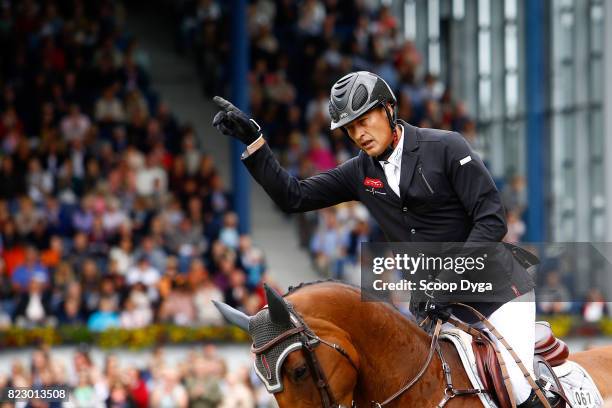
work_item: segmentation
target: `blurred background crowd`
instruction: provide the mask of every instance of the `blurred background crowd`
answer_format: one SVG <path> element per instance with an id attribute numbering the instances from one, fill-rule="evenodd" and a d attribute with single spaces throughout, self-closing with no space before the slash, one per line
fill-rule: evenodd
<path id="1" fill-rule="evenodd" d="M 13 360 L 7 372 L 0 373 L 0 389 L 9 384 L 16 387 L 66 387 L 70 402 L 31 402 L 28 407 L 45 407 L 52 408 L 66 406 L 78 408 L 101 408 L 106 407 L 125 408 L 167 407 L 172 408 L 221 408 L 276 407 L 272 397 L 263 386 L 253 386 L 260 383 L 246 366 L 229 371 L 225 360 L 220 357 L 215 347 L 209 346 L 191 349 L 179 359 L 169 364 L 171 357 L 163 348 L 156 348 L 140 362 L 127 362 L 110 352 L 97 360 L 86 347 L 78 349 L 67 358 L 60 358 L 53 352 L 45 347 L 34 349 L 28 365 L 17 359 Z"/>
<path id="2" fill-rule="evenodd" d="M 1 144 L 0 189 L 1 311 L 3 324 L 33 325 L 46 324 L 87 324 L 93 331 L 112 326 L 141 327 L 157 320 L 179 324 L 221 324 L 220 319 L 210 301 L 215 298 L 256 312 L 264 301 L 258 288 L 265 273 L 264 254 L 252 244 L 249 235 L 239 234 L 231 198 L 216 170 L 214 160 L 200 147 L 193 127 L 178 122 L 172 112 L 150 86 L 147 54 L 123 27 L 123 8 L 117 2 L 25 2 L 6 3 L 2 48 L 2 89 L 0 135 Z"/>
<path id="3" fill-rule="evenodd" d="M 136 329 L 158 322 L 179 325 L 223 325 L 211 300 L 220 300 L 254 313 L 265 304 L 261 284 L 267 269 L 262 251 L 253 245 L 249 236 L 238 232 L 236 214 L 231 211 L 232 199 L 216 169 L 214 160 L 201 145 L 193 127 L 179 121 L 151 84 L 148 54 L 125 28 L 125 10 L 119 1 L 6 1 L 1 4 L 0 35 L 0 326 L 30 328 L 44 326 L 83 325 L 95 333 L 110 328 Z M 255 404 L 248 370 L 229 373 L 217 356 L 198 356 L 179 367 L 164 367 L 156 363 L 145 374 L 132 367 L 120 367 L 116 358 L 108 357 L 104 367 L 94 367 L 84 351 L 74 355 L 75 378 L 65 379 L 65 361 L 53 361 L 49 351 L 39 350 L 32 354 L 30 368 L 16 362 L 0 383 L 21 386 L 61 383 L 72 385 L 79 406 L 155 406 L 249 407 Z"/>

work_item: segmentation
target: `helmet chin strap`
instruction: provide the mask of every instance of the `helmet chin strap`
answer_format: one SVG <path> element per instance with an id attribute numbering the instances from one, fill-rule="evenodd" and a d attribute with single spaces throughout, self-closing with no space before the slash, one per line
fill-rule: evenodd
<path id="1" fill-rule="evenodd" d="M 392 138 L 389 144 L 381 154 L 375 157 L 379 161 L 386 161 L 393 152 L 397 142 L 399 140 L 399 136 L 397 132 L 397 128 L 396 124 L 395 115 L 392 116 L 386 106 L 382 104 L 388 119 L 389 123 L 392 133 Z"/>

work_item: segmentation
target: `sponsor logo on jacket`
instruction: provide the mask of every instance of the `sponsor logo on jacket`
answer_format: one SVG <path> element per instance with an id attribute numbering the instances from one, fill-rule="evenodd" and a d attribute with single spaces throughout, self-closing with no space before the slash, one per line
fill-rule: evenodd
<path id="1" fill-rule="evenodd" d="M 366 187 L 366 192 L 372 193 L 373 195 L 378 194 L 383 195 L 387 195 L 385 194 L 387 193 L 383 192 L 376 190 L 384 187 L 384 186 L 383 182 L 379 179 L 375 178 L 366 177 L 363 183 Z"/>
<path id="2" fill-rule="evenodd" d="M 368 177 L 366 177 L 363 184 L 368 187 L 377 188 L 382 188 L 384 185 L 380 179 L 376 179 Z"/>

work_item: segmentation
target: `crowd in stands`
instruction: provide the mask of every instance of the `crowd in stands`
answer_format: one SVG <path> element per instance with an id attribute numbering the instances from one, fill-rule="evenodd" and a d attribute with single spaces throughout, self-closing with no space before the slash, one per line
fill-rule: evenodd
<path id="1" fill-rule="evenodd" d="M 537 311 L 542 315 L 548 316 L 573 314 L 581 316 L 584 322 L 588 324 L 600 322 L 602 319 L 612 317 L 612 301 L 603 294 L 601 289 L 596 286 L 590 287 L 584 297 L 580 297 L 573 291 L 572 282 L 574 277 L 567 273 L 563 273 L 559 270 L 554 269 L 545 272 L 543 282 L 539 287 L 537 301 Z"/>
<path id="2" fill-rule="evenodd" d="M 238 218 L 232 211 L 232 199 L 215 167 L 214 159 L 201 148 L 194 128 L 179 122 L 167 104 L 154 92 L 149 72 L 149 56 L 124 26 L 125 10 L 120 1 L 2 1 L 0 28 L 0 326 L 16 325 L 27 327 L 46 325 L 82 324 L 97 332 L 109 327 L 139 328 L 154 322 L 167 322 L 179 325 L 216 325 L 224 323 L 210 300 L 221 300 L 253 313 L 265 304 L 261 283 L 266 271 L 264 255 L 238 227 Z"/>
<path id="3" fill-rule="evenodd" d="M 348 72 L 362 70 L 376 72 L 386 80 L 398 98 L 398 116 L 410 123 L 422 127 L 431 127 L 461 132 L 476 151 L 486 160 L 486 151 L 476 131 L 476 123 L 469 115 L 466 107 L 439 78 L 425 71 L 422 54 L 413 43 L 403 38 L 397 18 L 383 2 L 373 1 L 323 0 L 286 1 L 278 0 L 254 0 L 248 4 L 248 31 L 251 39 L 249 84 L 251 113 L 262 127 L 267 140 L 291 175 L 303 178 L 332 168 L 356 154 L 356 148 L 341 130 L 329 131 L 328 97 L 332 84 Z M 195 58 L 205 93 L 209 96 L 228 91 L 219 84 L 228 84 L 229 69 L 222 69 L 223 63 L 229 61 L 230 13 L 225 3 L 213 0 L 184 1 L 176 10 L 178 48 L 183 52 L 191 52 Z M 302 245 L 310 250 L 315 267 L 328 276 L 347 278 L 346 266 L 351 264 L 351 257 L 359 246 L 357 240 L 375 240 L 381 238 L 378 228 L 361 208 L 354 209 L 352 203 L 349 210 L 336 208 L 313 214 L 300 214 L 300 238 Z M 512 205 L 508 212 L 509 231 L 506 241 L 519 241 L 526 228 L 521 219 L 523 200 L 515 198 L 516 188 L 521 189 L 520 176 L 506 187 L 507 204 Z"/>
<path id="4" fill-rule="evenodd" d="M 150 407 L 195 408 L 271 408 L 277 406 L 263 386 L 253 386 L 260 383 L 247 367 L 241 366 L 233 370 L 228 370 L 227 363 L 218 353 L 213 345 L 187 351 L 183 358 L 172 356 L 163 348 L 156 348 L 138 363 L 127 362 L 118 355 L 111 353 L 105 354 L 102 361 L 96 361 L 93 354 L 86 348 L 77 349 L 68 357 L 60 355 L 44 347 L 39 347 L 32 352 L 27 363 L 22 358 L 16 358 L 0 370 L 0 390 L 6 386 L 33 389 L 45 387 L 66 387 L 69 403 L 55 402 L 46 403 L 28 402 L 28 407 L 58 408 L 64 406 L 79 408 L 146 408 Z"/>

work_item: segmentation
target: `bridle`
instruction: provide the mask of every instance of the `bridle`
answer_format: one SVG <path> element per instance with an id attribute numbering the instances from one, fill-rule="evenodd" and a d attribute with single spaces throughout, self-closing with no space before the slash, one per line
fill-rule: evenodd
<path id="1" fill-rule="evenodd" d="M 358 368 L 344 348 L 337 344 L 326 341 L 318 336 L 300 319 L 296 319 L 293 323 L 297 326 L 288 330 L 259 347 L 251 346 L 251 352 L 257 355 L 263 353 L 292 336 L 298 335 L 307 364 L 320 395 L 323 408 L 349 408 L 338 403 L 335 399 L 328 380 L 323 370 L 315 353 L 315 349 L 319 344 L 323 344 L 331 348 L 339 353 L 345 358 L 358 373 Z M 353 401 L 351 408 L 356 407 Z"/>
<path id="2" fill-rule="evenodd" d="M 286 331 L 259 347 L 251 346 L 251 352 L 257 355 L 261 354 L 292 336 L 298 335 L 301 344 L 303 353 L 312 376 L 320 395 L 323 408 L 349 408 L 338 403 L 335 399 L 328 380 L 315 353 L 315 349 L 319 344 L 323 344 L 333 349 L 346 358 L 356 372 L 360 371 L 345 349 L 338 345 L 327 341 L 318 336 L 300 319 L 295 319 L 295 327 Z M 371 408 L 382 408 L 394 401 L 415 385 L 423 376 L 429 367 L 436 352 L 441 360 L 446 386 L 442 399 L 436 408 L 442 408 L 452 399 L 457 396 L 472 395 L 487 392 L 480 389 L 455 389 L 452 382 L 450 367 L 446 362 L 440 348 L 439 341 L 439 336 L 442 324 L 442 320 L 436 320 L 430 347 L 426 361 L 415 377 L 391 396 L 382 402 L 371 401 Z M 353 400 L 350 408 L 357 408 Z"/>

